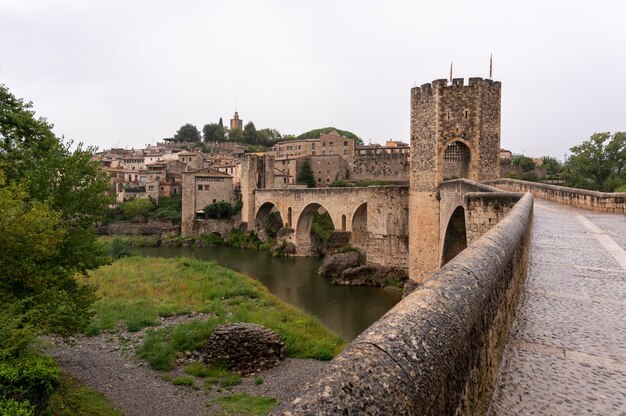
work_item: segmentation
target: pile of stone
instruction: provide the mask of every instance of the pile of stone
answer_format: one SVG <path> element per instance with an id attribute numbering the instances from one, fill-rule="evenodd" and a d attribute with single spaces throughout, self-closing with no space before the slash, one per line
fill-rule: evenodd
<path id="1" fill-rule="evenodd" d="M 277 333 L 261 325 L 250 323 L 236 323 L 217 326 L 201 353 L 202 360 L 208 365 L 225 363 L 229 371 L 236 372 L 244 376 L 277 366 L 285 357 L 285 345 Z"/>

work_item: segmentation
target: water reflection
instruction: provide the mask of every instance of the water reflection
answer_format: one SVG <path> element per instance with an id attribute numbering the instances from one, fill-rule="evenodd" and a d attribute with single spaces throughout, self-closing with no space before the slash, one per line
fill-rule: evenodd
<path id="1" fill-rule="evenodd" d="M 353 339 L 380 317 L 400 300 L 400 295 L 376 288 L 355 286 L 335 286 L 316 273 L 321 261 L 310 258 L 274 258 L 266 251 L 241 249 L 226 247 L 191 248 L 185 247 L 151 247 L 140 249 L 141 254 L 148 256 L 163 257 L 171 257 L 182 256 L 216 260 L 220 264 L 252 277 L 260 281 L 274 294 L 285 301 L 315 315 L 329 327 L 349 340 Z"/>

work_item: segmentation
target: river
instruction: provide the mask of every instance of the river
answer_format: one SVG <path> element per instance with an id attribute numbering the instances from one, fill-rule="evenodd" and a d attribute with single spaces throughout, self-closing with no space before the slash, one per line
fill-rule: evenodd
<path id="1" fill-rule="evenodd" d="M 217 246 L 215 247 L 149 247 L 138 249 L 141 255 L 156 257 L 192 257 L 208 260 L 215 260 L 222 265 L 259 280 L 265 286 L 275 295 L 285 301 L 316 316 L 330 328 L 351 341 L 397 303 L 401 299 L 401 294 L 378 288 L 357 286 L 343 286 L 331 285 L 330 280 L 320 277 L 317 272 L 320 263 L 318 259 L 298 257 L 272 257 L 268 251 Z"/>

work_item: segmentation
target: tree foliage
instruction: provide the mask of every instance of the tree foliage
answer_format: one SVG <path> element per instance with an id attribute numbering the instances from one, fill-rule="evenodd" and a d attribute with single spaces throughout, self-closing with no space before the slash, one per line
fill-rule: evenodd
<path id="1" fill-rule="evenodd" d="M 236 202 L 236 204 L 232 206 L 229 202 L 223 201 L 218 201 L 208 205 L 203 209 L 208 219 L 223 219 L 232 217 L 241 211 L 242 207 L 242 203 L 241 199 Z"/>
<path id="2" fill-rule="evenodd" d="M 560 174 L 563 170 L 563 165 L 555 158 L 547 156 L 543 156 L 543 166 L 548 174 L 549 175 L 556 175 Z"/>
<path id="3" fill-rule="evenodd" d="M 149 199 L 138 198 L 134 198 L 127 201 L 122 204 L 121 208 L 124 214 L 124 216 L 127 220 L 131 220 L 140 217 L 145 217 L 154 207 L 153 202 Z"/>
<path id="4" fill-rule="evenodd" d="M 200 133 L 196 126 L 192 124 L 188 123 L 179 128 L 174 137 L 177 141 L 181 141 L 200 142 Z"/>
<path id="5" fill-rule="evenodd" d="M 312 188 L 316 187 L 316 184 L 313 170 L 312 169 L 309 160 L 305 159 L 302 164 L 296 178 L 297 183 L 306 184 L 308 188 Z"/>
<path id="6" fill-rule="evenodd" d="M 626 184 L 626 132 L 617 132 L 613 134 L 605 132 L 595 134 L 581 144 L 570 148 L 572 154 L 566 162 L 563 176 L 568 186 L 607 192 L 613 192 Z"/>
<path id="7" fill-rule="evenodd" d="M 354 140 L 357 144 L 362 145 L 363 143 L 362 139 L 355 134 L 349 131 L 345 130 L 338 129 L 334 127 L 325 127 L 327 128 L 322 128 L 311 130 L 307 132 L 303 133 L 296 137 L 298 139 L 319 138 L 321 133 L 329 133 L 333 131 L 337 131 L 341 136 Z"/>
<path id="8" fill-rule="evenodd" d="M 206 142 L 214 141 L 219 142 L 223 142 L 225 139 L 225 134 L 223 126 L 219 123 L 208 123 L 203 128 L 203 140 Z"/>
<path id="9" fill-rule="evenodd" d="M 243 134 L 243 140 L 246 144 L 250 144 L 254 145 L 257 144 L 257 131 L 255 126 L 253 122 L 249 121 L 244 127 Z"/>
<path id="10" fill-rule="evenodd" d="M 519 166 L 524 172 L 528 172 L 534 170 L 535 168 L 535 163 L 532 158 L 528 157 L 524 155 L 518 155 L 513 157 L 511 161 L 512 165 Z"/>
<path id="11" fill-rule="evenodd" d="M 82 329 L 91 318 L 90 306 L 95 299 L 94 287 L 77 282 L 74 276 L 98 267 L 109 260 L 103 245 L 98 242 L 94 233 L 93 224 L 104 219 L 107 205 L 111 201 L 107 193 L 109 188 L 107 176 L 92 158 L 94 149 L 78 146 L 72 152 L 70 143 L 64 143 L 53 135 L 52 125 L 42 118 L 36 118 L 31 104 L 14 97 L 4 85 L 0 85 L 0 228 L 0 266 L 2 273 L 0 280 L 0 310 L 10 310 L 14 325 L 0 326 L 0 338 L 7 342 L 0 350 L 15 355 L 22 352 L 7 346 L 17 337 L 27 337 L 20 330 L 68 335 Z"/>

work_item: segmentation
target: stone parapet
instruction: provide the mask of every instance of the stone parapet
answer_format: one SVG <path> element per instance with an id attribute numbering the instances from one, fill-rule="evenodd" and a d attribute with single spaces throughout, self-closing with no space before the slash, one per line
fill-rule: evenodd
<path id="1" fill-rule="evenodd" d="M 626 193 L 607 193 L 567 187 L 504 178 L 495 180 L 486 181 L 483 183 L 503 189 L 516 192 L 530 192 L 536 197 L 571 206 L 600 212 L 619 213 L 626 214 Z"/>
<path id="2" fill-rule="evenodd" d="M 487 408 L 509 328 L 526 274 L 533 212 L 533 195 L 525 194 L 510 210 L 504 218 L 434 275 L 432 279 L 420 286 L 355 340 L 333 362 L 317 383 L 309 386 L 302 396 L 273 410 L 274 415 L 398 414 L 407 415 L 484 414 Z"/>

